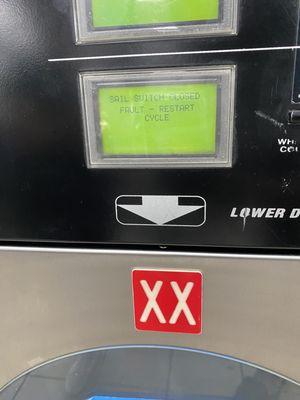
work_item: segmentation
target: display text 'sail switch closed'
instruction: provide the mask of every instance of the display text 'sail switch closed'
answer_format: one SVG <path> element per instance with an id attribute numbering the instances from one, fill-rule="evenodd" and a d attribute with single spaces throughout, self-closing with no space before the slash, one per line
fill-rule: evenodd
<path id="1" fill-rule="evenodd" d="M 154 331 L 174 333 L 202 334 L 202 297 L 203 277 L 200 271 L 186 271 L 134 269 L 132 273 L 133 294 L 134 316 L 136 329 L 140 331 Z"/>

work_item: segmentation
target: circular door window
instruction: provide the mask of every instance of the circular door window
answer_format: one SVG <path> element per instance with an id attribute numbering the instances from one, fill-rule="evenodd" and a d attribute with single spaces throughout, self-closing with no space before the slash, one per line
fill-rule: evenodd
<path id="1" fill-rule="evenodd" d="M 0 392 L 0 400 L 159 400 L 291 400 L 300 400 L 300 386 L 284 378 L 246 363 L 219 355 L 187 349 L 146 346 L 137 347 L 120 347 L 95 350 L 73 355 L 56 360 L 31 371 L 18 378 Z"/>

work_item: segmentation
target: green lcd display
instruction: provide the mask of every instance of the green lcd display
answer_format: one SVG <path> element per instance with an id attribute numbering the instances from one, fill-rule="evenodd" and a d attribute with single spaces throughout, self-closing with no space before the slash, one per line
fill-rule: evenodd
<path id="1" fill-rule="evenodd" d="M 94 28 L 117 27 L 124 27 L 150 25 L 155 25 L 190 22 L 219 20 L 220 0 L 91 0 L 92 4 L 92 23 Z"/>
<path id="2" fill-rule="evenodd" d="M 201 83 L 161 84 L 108 87 L 102 87 L 98 89 L 99 123 L 99 150 L 104 157 L 125 156 L 143 156 L 206 155 L 216 154 L 217 107 L 218 99 L 218 84 L 213 82 L 203 82 Z"/>

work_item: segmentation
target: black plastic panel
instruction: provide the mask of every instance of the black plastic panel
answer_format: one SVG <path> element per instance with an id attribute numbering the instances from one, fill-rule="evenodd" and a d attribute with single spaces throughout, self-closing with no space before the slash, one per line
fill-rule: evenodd
<path id="1" fill-rule="evenodd" d="M 239 34 L 233 37 L 219 38 L 203 38 L 103 45 L 75 46 L 75 42 L 71 1 L 65 0 L 0 0 L 0 240 L 34 242 L 118 244 L 145 244 L 259 248 L 300 248 L 299 228 L 300 218 L 290 218 L 292 210 L 300 207 L 300 163 L 297 143 L 300 133 L 300 127 L 289 125 L 288 120 L 293 89 L 295 51 L 291 49 L 268 51 L 235 52 L 208 54 L 191 54 L 139 57 L 130 57 L 52 62 L 48 59 L 130 54 L 198 51 L 210 49 L 229 49 L 295 46 L 297 41 L 298 0 L 240 0 Z M 235 119 L 234 164 L 232 169 L 155 170 L 89 170 L 86 166 L 78 78 L 79 72 L 87 71 L 215 65 L 237 65 L 236 112 Z M 207 201 L 206 223 L 199 227 L 123 226 L 117 222 L 115 214 L 115 199 L 122 195 L 159 195 L 200 196 Z M 282 218 L 266 218 L 266 210 L 261 218 L 242 217 L 250 212 L 242 208 L 280 208 Z M 269 216 L 274 216 L 277 212 L 269 211 Z"/>

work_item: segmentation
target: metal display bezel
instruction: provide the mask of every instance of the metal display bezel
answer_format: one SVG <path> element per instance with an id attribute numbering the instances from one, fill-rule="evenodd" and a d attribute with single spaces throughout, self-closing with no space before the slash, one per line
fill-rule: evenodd
<path id="1" fill-rule="evenodd" d="M 235 86 L 235 66 L 214 66 L 216 67 L 182 68 L 171 68 L 165 69 L 106 72 L 80 73 L 80 80 L 83 116 L 84 122 L 87 167 L 92 168 L 146 168 L 161 168 L 184 167 L 188 168 L 201 167 L 232 167 L 232 159 L 233 129 Z M 99 139 L 101 142 L 101 133 L 99 124 L 98 103 L 98 91 L 100 87 L 152 84 L 170 84 L 179 82 L 186 83 L 216 82 L 218 86 L 217 141 L 217 149 L 214 155 L 187 156 L 183 155 L 169 156 L 131 156 L 111 157 L 103 156 L 99 151 Z"/>
<path id="2" fill-rule="evenodd" d="M 91 0 L 73 0 L 74 16 L 76 36 L 76 45 L 86 44 L 112 42 L 118 42 L 135 40 L 160 39 L 164 39 L 176 37 L 221 36 L 236 35 L 238 28 L 238 6 L 239 0 L 220 0 L 220 16 L 218 21 L 211 21 L 181 22 L 168 24 L 146 25 L 100 28 L 93 28 L 92 21 Z"/>

